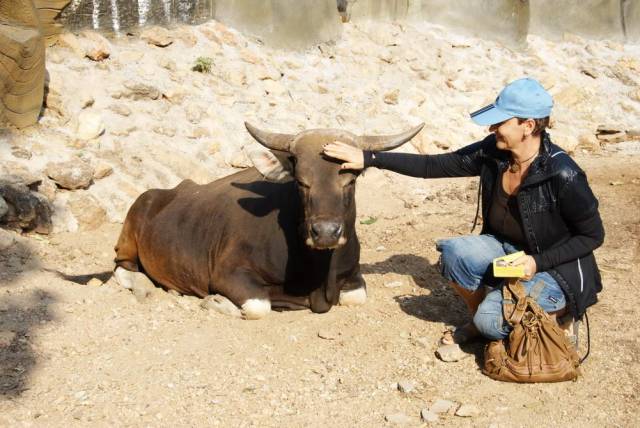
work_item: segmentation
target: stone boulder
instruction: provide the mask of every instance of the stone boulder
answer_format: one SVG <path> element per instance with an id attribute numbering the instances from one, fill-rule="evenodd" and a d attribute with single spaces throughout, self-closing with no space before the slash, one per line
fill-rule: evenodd
<path id="1" fill-rule="evenodd" d="M 72 161 L 60 162 L 52 162 L 47 165 L 45 171 L 48 177 L 52 179 L 59 187 L 70 190 L 81 189 L 86 189 L 91 185 L 94 174 L 93 168 L 88 164 L 80 160 L 70 160 Z"/>
<path id="2" fill-rule="evenodd" d="M 12 228 L 22 229 L 28 231 L 34 231 L 38 233 L 48 234 L 52 228 L 51 216 L 52 212 L 48 202 L 44 196 L 32 191 L 25 185 L 12 183 L 0 178 L 0 198 L 6 203 L 6 211 L 0 218 L 0 223 L 4 224 Z"/>
<path id="3" fill-rule="evenodd" d="M 86 192 L 82 192 L 71 195 L 69 199 L 69 208 L 76 219 L 80 230 L 95 230 L 106 221 L 106 212 L 95 197 Z"/>

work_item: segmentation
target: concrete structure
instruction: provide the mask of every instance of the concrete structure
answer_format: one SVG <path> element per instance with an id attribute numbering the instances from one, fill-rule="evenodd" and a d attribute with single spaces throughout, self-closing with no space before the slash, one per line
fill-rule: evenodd
<path id="1" fill-rule="evenodd" d="M 338 38 L 341 30 L 341 24 L 335 0 L 216 0 L 215 18 L 244 32 L 258 37 L 267 43 L 274 46 L 292 48 L 303 48 L 313 44 Z"/>
<path id="2" fill-rule="evenodd" d="M 623 1 L 619 0 L 563 0 L 559 2 L 555 0 L 529 0 L 530 18 L 529 30 L 533 34 L 541 35 L 548 38 L 561 38 L 566 32 L 587 38 L 620 40 L 624 40 L 622 6 Z"/>
<path id="3" fill-rule="evenodd" d="M 622 8 L 624 20 L 623 21 L 623 28 L 627 40 L 635 43 L 640 42 L 640 1 L 634 0 L 622 0 Z"/>
<path id="4" fill-rule="evenodd" d="M 462 34 L 484 37 L 512 44 L 524 41 L 527 34 L 535 34 L 554 39 L 561 39 L 566 32 L 588 38 L 636 41 L 640 40 L 640 0 L 500 0 L 103 0 L 72 0 L 63 13 L 62 20 L 68 28 L 75 29 L 90 27 L 104 31 L 120 31 L 146 24 L 171 25 L 177 23 L 197 23 L 214 18 L 276 46 L 297 48 L 336 38 L 341 33 L 336 21 L 339 7 L 344 21 L 387 20 L 425 21 L 444 26 Z M 62 4 L 70 0 L 35 0 L 36 4 L 47 3 Z M 51 20 L 52 11 L 46 17 Z"/>
<path id="5" fill-rule="evenodd" d="M 510 44 L 523 42 L 526 38 L 529 26 L 529 3 L 521 0 L 478 0 L 474 1 L 456 0 L 412 0 L 412 13 L 410 19 L 417 19 L 441 25 L 463 34 L 497 40 Z"/>

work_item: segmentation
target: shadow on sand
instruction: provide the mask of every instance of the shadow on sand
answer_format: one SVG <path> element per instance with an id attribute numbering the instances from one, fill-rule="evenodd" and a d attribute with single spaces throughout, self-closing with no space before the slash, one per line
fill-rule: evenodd
<path id="1" fill-rule="evenodd" d="M 432 264 L 425 258 L 411 254 L 396 254 L 383 261 L 371 264 L 361 264 L 361 271 L 365 274 L 381 274 L 392 273 L 411 276 L 416 285 L 430 292 L 423 295 L 406 294 L 393 298 L 404 312 L 422 320 L 456 326 L 471 321 L 467 309 L 463 302 L 449 285 L 447 280 L 442 277 L 437 263 Z M 478 364 L 482 364 L 483 358 L 484 341 L 480 340 L 460 346 L 463 351 L 474 355 Z"/>
<path id="2" fill-rule="evenodd" d="M 55 300 L 51 294 L 43 290 L 37 289 L 32 289 L 27 292 L 20 285 L 18 280 L 30 270 L 38 270 L 40 265 L 39 261 L 28 246 L 21 242 L 17 242 L 0 252 L 0 396 L 7 398 L 19 397 L 25 390 L 29 389 L 28 382 L 30 375 L 37 363 L 38 357 L 32 343 L 34 332 L 39 326 L 53 320 L 48 308 Z"/>

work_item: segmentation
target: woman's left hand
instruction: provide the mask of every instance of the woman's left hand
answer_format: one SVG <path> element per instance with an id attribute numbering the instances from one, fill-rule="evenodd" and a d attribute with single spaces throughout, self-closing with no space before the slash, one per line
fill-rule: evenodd
<path id="1" fill-rule="evenodd" d="M 512 261 L 511 265 L 515 266 L 520 265 L 524 265 L 524 275 L 523 279 L 527 280 L 531 280 L 537 272 L 537 266 L 534 258 L 530 255 L 526 255 L 518 258 Z"/>

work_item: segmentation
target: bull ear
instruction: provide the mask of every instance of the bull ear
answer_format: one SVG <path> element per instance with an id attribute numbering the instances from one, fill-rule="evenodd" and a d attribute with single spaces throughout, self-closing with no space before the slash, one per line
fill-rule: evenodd
<path id="1" fill-rule="evenodd" d="M 289 158 L 290 154 L 287 152 L 270 151 L 257 149 L 247 150 L 247 155 L 257 169 L 264 177 L 267 181 L 276 182 L 283 182 L 288 180 L 292 177 L 293 165 Z"/>
<path id="2" fill-rule="evenodd" d="M 267 148 L 275 150 L 285 151 L 289 151 L 291 147 L 290 146 L 295 136 L 288 134 L 282 134 L 269 132 L 258 129 L 247 122 L 245 122 L 245 126 L 250 135 L 258 142 Z"/>
<path id="3" fill-rule="evenodd" d="M 356 139 L 356 143 L 358 147 L 364 150 L 377 151 L 384 151 L 391 150 L 403 144 L 413 138 L 423 127 L 424 123 L 421 124 L 403 133 L 395 135 L 383 136 L 358 136 Z"/>

